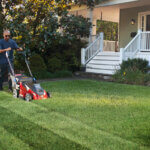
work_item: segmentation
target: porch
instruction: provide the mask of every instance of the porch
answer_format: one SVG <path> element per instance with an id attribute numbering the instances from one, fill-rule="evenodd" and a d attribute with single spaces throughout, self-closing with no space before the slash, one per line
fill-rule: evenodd
<path id="1" fill-rule="evenodd" d="M 114 74 L 117 69 L 119 69 L 120 65 L 122 62 L 124 60 L 136 58 L 140 58 L 148 60 L 150 66 L 150 1 L 148 0 L 137 0 L 135 1 L 131 0 L 127 2 L 122 3 L 116 0 L 117 4 L 112 5 L 111 3 L 107 2 L 100 6 L 101 7 L 105 7 L 118 8 L 119 10 L 119 17 L 120 15 L 119 24 L 119 32 L 118 38 L 119 36 L 119 40 L 118 42 L 112 41 L 106 41 L 105 42 L 103 33 L 100 34 L 87 48 L 83 48 L 81 52 L 81 62 L 82 66 L 85 66 L 86 70 L 86 72 L 98 73 L 103 74 L 110 74 L 110 75 Z"/>
<path id="2" fill-rule="evenodd" d="M 140 29 L 137 34 L 129 43 L 125 48 L 121 48 L 119 52 L 109 51 L 104 51 L 108 49 L 107 48 L 111 47 L 115 47 L 116 43 L 107 41 L 109 42 L 104 41 L 104 36 L 102 32 L 97 39 L 86 48 L 82 48 L 81 53 L 81 62 L 82 66 L 84 66 L 86 70 L 86 72 L 96 73 L 110 75 L 114 74 L 116 70 L 119 70 L 121 62 L 128 59 L 139 58 L 144 59 L 148 61 L 150 66 L 150 32 L 148 31 L 143 31 L 143 33 Z"/>

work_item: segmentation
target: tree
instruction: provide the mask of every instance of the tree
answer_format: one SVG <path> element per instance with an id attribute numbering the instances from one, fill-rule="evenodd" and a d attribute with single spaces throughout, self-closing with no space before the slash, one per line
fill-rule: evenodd
<path id="1" fill-rule="evenodd" d="M 89 22 L 89 20 L 79 16 L 68 15 L 68 11 L 72 3 L 72 0 L 15 0 L 8 0 L 4 2 L 1 8 L 4 13 L 3 18 L 3 27 L 8 28 L 11 30 L 13 36 L 21 46 L 25 47 L 26 51 L 28 51 L 28 55 L 29 54 L 37 53 L 44 57 L 46 63 L 47 62 L 52 53 L 59 52 L 60 53 L 64 53 L 64 49 L 67 50 L 67 48 L 72 49 L 71 47 L 77 40 L 80 44 L 80 37 L 84 37 L 89 35 L 89 29 L 91 25 Z M 89 7 L 93 8 L 95 1 L 93 0 L 76 0 L 73 2 L 80 5 L 85 4 Z M 59 32 L 59 28 L 63 29 L 62 33 Z M 61 19 L 58 17 L 61 16 Z M 80 51 L 80 48 L 77 50 Z"/>

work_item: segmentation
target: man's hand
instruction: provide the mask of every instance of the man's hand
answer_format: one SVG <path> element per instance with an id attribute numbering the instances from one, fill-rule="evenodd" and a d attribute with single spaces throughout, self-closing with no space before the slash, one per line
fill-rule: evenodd
<path id="1" fill-rule="evenodd" d="M 23 49 L 21 47 L 16 50 L 18 51 L 23 51 Z"/>
<path id="2" fill-rule="evenodd" d="M 4 50 L 6 51 L 10 51 L 11 49 L 11 47 L 10 47 L 6 49 Z"/>
<path id="3" fill-rule="evenodd" d="M 11 49 L 11 47 L 8 48 L 4 49 L 2 49 L 1 48 L 0 53 L 7 52 L 5 51 L 10 51 Z"/>

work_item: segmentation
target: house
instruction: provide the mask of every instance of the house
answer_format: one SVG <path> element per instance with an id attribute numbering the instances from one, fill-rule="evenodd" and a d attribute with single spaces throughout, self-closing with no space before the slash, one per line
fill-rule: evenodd
<path id="1" fill-rule="evenodd" d="M 81 55 L 81 61 L 82 65 L 86 67 L 86 72 L 98 73 L 103 74 L 108 74 L 112 75 L 119 67 L 120 63 L 124 60 L 135 58 L 140 58 L 148 60 L 150 65 L 150 0 L 108 0 L 96 6 L 93 10 L 89 10 L 85 8 L 89 13 L 87 13 L 91 19 L 92 20 L 90 21 L 94 23 L 96 19 L 101 17 L 102 20 L 114 21 L 119 23 L 119 32 L 118 38 L 119 36 L 118 45 L 118 52 L 113 51 L 112 53 L 110 50 L 114 45 L 115 42 L 111 41 L 104 42 L 103 37 L 103 33 L 102 33 L 86 48 L 82 48 Z M 91 33 L 91 37 L 95 32 L 95 26 L 93 26 Z M 80 10 L 77 10 L 79 15 L 81 9 L 81 7 Z"/>

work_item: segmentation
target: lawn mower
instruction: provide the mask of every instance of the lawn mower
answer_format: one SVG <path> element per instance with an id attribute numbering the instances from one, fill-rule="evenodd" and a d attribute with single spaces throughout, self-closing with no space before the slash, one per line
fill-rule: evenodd
<path id="1" fill-rule="evenodd" d="M 24 74 L 15 74 L 14 70 L 11 63 L 9 59 L 8 53 L 6 51 L 6 57 L 8 61 L 9 67 L 10 65 L 10 69 L 11 71 L 10 76 L 12 83 L 12 88 L 13 96 L 16 98 L 21 98 L 27 101 L 36 100 L 46 99 L 50 97 L 50 93 L 45 91 L 40 85 L 41 84 L 37 83 L 35 78 L 34 78 L 30 68 L 28 62 L 26 58 L 26 54 L 24 52 L 20 53 L 23 54 L 24 58 L 25 58 L 25 62 L 26 64 L 31 77 L 29 77 Z"/>

